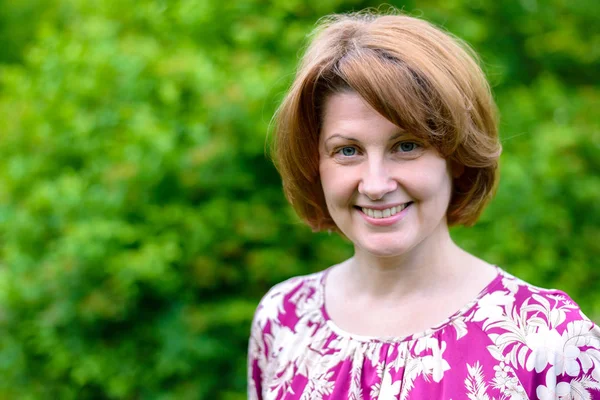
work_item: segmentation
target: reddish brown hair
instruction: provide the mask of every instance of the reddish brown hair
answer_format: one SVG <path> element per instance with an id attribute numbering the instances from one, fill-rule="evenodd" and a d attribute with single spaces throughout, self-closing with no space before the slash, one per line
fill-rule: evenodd
<path id="1" fill-rule="evenodd" d="M 319 176 L 319 156 L 318 147 L 323 105 L 327 96 L 344 91 L 354 91 L 384 117 L 404 130 L 413 133 L 431 145 L 446 159 L 456 173 L 453 183 L 453 193 L 447 212 L 448 225 L 473 225 L 493 195 L 497 182 L 497 166 L 501 148 L 497 133 L 496 109 L 489 86 L 473 52 L 467 45 L 423 20 L 403 15 L 381 15 L 370 13 L 345 14 L 324 18 L 315 31 L 314 37 L 302 59 L 294 81 L 275 116 L 273 151 L 275 163 L 281 175 L 286 196 L 300 217 L 315 230 L 337 229 L 327 210 Z"/>

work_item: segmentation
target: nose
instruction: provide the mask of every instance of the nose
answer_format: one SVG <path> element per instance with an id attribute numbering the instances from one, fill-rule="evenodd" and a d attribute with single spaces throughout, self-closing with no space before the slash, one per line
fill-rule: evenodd
<path id="1" fill-rule="evenodd" d="M 397 181 L 391 175 L 383 160 L 372 160 L 365 164 L 360 183 L 358 189 L 360 194 L 367 196 L 371 200 L 381 200 L 387 193 L 391 193 L 397 189 L 398 185 Z"/>

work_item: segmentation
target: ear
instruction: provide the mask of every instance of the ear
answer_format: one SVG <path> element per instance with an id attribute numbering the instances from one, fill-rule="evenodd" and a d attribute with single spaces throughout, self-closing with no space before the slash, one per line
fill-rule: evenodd
<path id="1" fill-rule="evenodd" d="M 454 179 L 458 178 L 463 174 L 465 169 L 464 165 L 460 164 L 455 161 L 452 161 L 451 164 L 451 174 Z"/>

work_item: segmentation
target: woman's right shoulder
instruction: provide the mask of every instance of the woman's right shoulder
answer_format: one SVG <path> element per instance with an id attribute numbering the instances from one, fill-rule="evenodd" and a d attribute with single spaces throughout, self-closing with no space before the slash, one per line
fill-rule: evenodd
<path id="1" fill-rule="evenodd" d="M 294 315 L 301 302 L 305 302 L 317 295 L 320 291 L 325 271 L 321 271 L 313 274 L 293 277 L 288 279 L 273 286 L 263 297 L 260 301 L 255 312 L 254 319 L 255 324 L 264 327 L 269 320 L 280 320 L 290 314 Z"/>

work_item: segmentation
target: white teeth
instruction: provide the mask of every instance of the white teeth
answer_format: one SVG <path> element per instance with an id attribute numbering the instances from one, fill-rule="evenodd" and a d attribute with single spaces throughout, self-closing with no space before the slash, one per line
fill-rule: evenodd
<path id="1" fill-rule="evenodd" d="M 362 208 L 363 213 L 364 213 L 370 217 L 378 219 L 385 218 L 392 216 L 403 210 L 407 207 L 408 203 L 406 203 L 400 206 L 397 206 L 382 210 L 378 210 L 367 208 Z"/>

